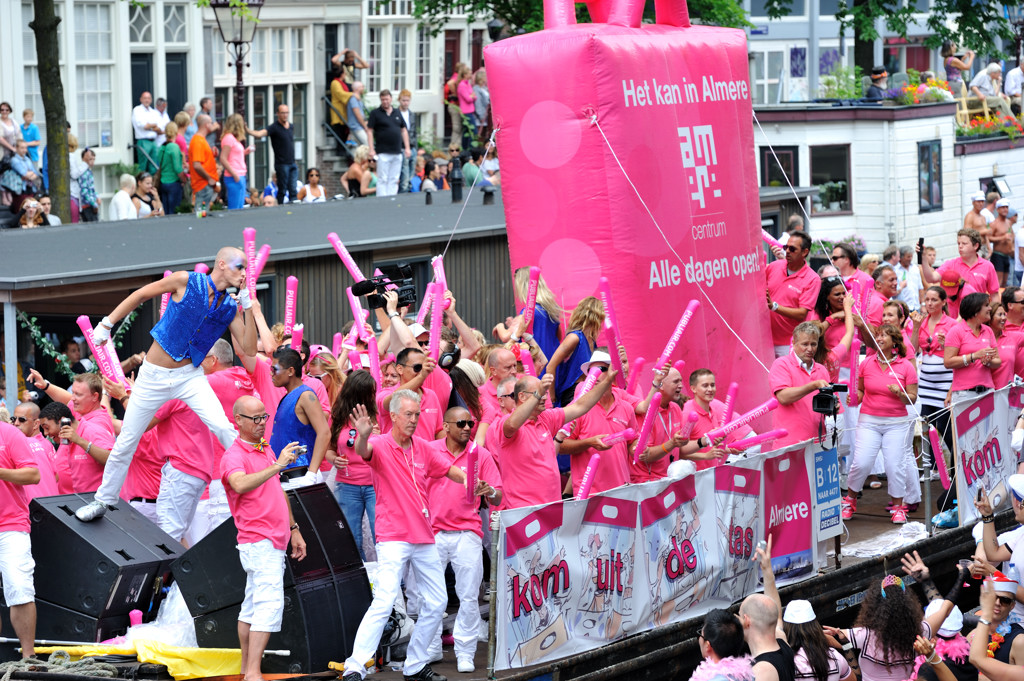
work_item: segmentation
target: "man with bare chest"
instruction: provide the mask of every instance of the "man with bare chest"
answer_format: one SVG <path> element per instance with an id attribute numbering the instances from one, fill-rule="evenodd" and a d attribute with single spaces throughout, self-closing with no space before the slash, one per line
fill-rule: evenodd
<path id="1" fill-rule="evenodd" d="M 971 196 L 972 208 L 964 217 L 963 228 L 968 228 L 976 230 L 982 238 L 982 246 L 978 254 L 987 258 L 991 247 L 989 243 L 989 236 L 991 232 L 988 221 L 981 212 L 985 205 L 985 194 L 979 191 L 975 193 Z"/>
<path id="2" fill-rule="evenodd" d="M 1001 198 L 995 204 L 996 216 L 989 226 L 990 230 L 989 240 L 992 245 L 991 261 L 996 271 L 1000 288 L 1005 286 L 1012 270 L 1014 239 L 1011 223 L 1008 217 L 1009 207 L 1009 200 Z"/>

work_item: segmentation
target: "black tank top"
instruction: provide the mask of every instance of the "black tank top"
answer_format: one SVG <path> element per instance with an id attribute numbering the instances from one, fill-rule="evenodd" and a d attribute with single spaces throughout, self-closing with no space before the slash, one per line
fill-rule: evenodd
<path id="1" fill-rule="evenodd" d="M 779 681 L 795 681 L 795 664 L 794 660 L 795 656 L 794 652 L 786 642 L 780 639 L 777 639 L 779 650 L 763 653 L 753 658 L 755 664 L 759 662 L 766 662 L 772 665 L 776 670 L 778 675 Z"/>
<path id="2" fill-rule="evenodd" d="M 1016 637 L 1024 632 L 1024 627 L 1016 623 L 1010 624 L 1010 632 L 1004 638 L 1004 640 L 996 650 L 993 657 L 1001 662 L 1008 664 L 1010 663 L 1010 655 L 1013 641 Z"/>

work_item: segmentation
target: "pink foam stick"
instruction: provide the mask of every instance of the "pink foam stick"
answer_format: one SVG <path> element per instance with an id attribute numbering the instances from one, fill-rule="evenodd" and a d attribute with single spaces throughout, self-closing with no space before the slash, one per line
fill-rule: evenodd
<path id="1" fill-rule="evenodd" d="M 450 301 L 444 298 L 444 294 L 448 289 L 443 261 L 443 257 L 439 255 L 434 257 L 431 262 L 435 275 L 435 282 L 441 285 L 440 294 L 443 300 L 443 309 L 446 310 L 450 308 Z"/>
<path id="2" fill-rule="evenodd" d="M 636 466 L 639 461 L 639 455 L 643 452 L 647 445 L 655 420 L 657 414 L 661 408 L 663 398 L 661 392 L 656 392 L 653 396 L 642 424 L 640 433 L 635 445 L 633 462 Z"/>
<path id="3" fill-rule="evenodd" d="M 788 431 L 783 428 L 775 429 L 759 435 L 741 440 L 729 443 L 727 447 L 737 450 L 744 450 L 759 444 L 777 439 L 782 438 L 788 435 Z"/>
<path id="4" fill-rule="evenodd" d="M 346 289 L 348 299 L 354 320 L 357 320 L 354 327 L 358 327 L 357 332 L 358 337 L 365 340 L 366 332 L 364 325 L 358 321 L 363 319 L 363 311 L 358 298 L 353 294 L 351 286 Z"/>
<path id="5" fill-rule="evenodd" d="M 851 344 L 850 355 L 850 376 L 848 386 L 848 404 L 851 406 L 857 406 L 859 402 L 857 391 L 859 354 L 861 346 L 861 339 L 855 336 Z"/>
<path id="6" fill-rule="evenodd" d="M 618 329 L 617 320 L 612 301 L 610 281 L 605 277 L 601 277 L 599 281 L 599 295 L 605 310 L 605 330 L 613 369 L 617 372 L 616 383 L 620 389 L 625 389 L 626 385 L 623 369 L 618 353 L 618 348 L 621 343 L 621 337 Z"/>
<path id="7" fill-rule="evenodd" d="M 688 441 L 697 422 L 698 422 L 699 418 L 698 414 L 694 410 L 688 414 L 687 419 L 680 431 L 681 438 Z"/>
<path id="8" fill-rule="evenodd" d="M 248 227 L 243 230 L 244 252 L 246 259 L 246 284 L 250 294 L 255 294 L 256 282 L 256 247 L 255 243 L 256 231 L 254 228 Z"/>
<path id="9" fill-rule="evenodd" d="M 780 241 L 775 237 L 766 231 L 767 230 L 762 229 L 762 240 L 770 246 L 776 246 L 784 249 L 787 244 L 785 244 Z"/>
<path id="10" fill-rule="evenodd" d="M 933 456 L 940 475 L 940 480 L 944 489 L 948 490 L 951 485 L 951 482 L 947 468 L 945 457 L 941 448 L 937 431 L 934 426 L 929 426 L 929 439 L 931 444 Z"/>
<path id="11" fill-rule="evenodd" d="M 645 359 L 642 357 L 637 357 L 633 362 L 630 369 L 628 382 L 626 391 L 633 394 L 637 385 L 640 374 L 645 364 Z"/>
<path id="12" fill-rule="evenodd" d="M 207 274 L 209 273 L 210 269 L 205 263 L 196 263 L 194 267 L 194 271 L 198 273 Z"/>
<path id="13" fill-rule="evenodd" d="M 257 254 L 254 267 L 254 282 L 260 277 L 265 266 L 269 258 L 271 251 L 271 246 L 267 244 L 262 245 Z"/>
<path id="14" fill-rule="evenodd" d="M 348 270 L 350 274 L 356 282 L 362 281 L 366 279 L 365 277 L 345 246 L 336 233 L 332 232 L 327 235 L 329 241 Z"/>
<path id="15" fill-rule="evenodd" d="M 627 428 L 627 429 L 608 435 L 600 440 L 606 445 L 614 445 L 621 441 L 632 439 L 636 433 L 635 429 L 631 428 Z"/>
<path id="16" fill-rule="evenodd" d="M 592 367 L 585 380 L 580 395 L 581 397 L 588 392 L 593 389 L 593 388 L 601 377 L 602 372 L 600 367 Z"/>
<path id="17" fill-rule="evenodd" d="M 535 311 L 537 291 L 539 286 L 540 268 L 535 266 L 531 266 L 529 272 L 529 280 L 527 294 L 523 316 L 523 332 L 531 332 L 532 328 Z"/>
<path id="18" fill-rule="evenodd" d="M 721 427 L 708 432 L 707 435 L 710 440 L 714 440 L 722 437 L 751 421 L 772 411 L 780 405 L 778 401 L 774 396 L 762 404 L 731 422 Z"/>
<path id="19" fill-rule="evenodd" d="M 292 329 L 295 323 L 296 313 L 298 279 L 293 276 L 289 276 L 286 281 L 286 292 L 284 318 L 284 335 L 292 335 Z"/>
<path id="20" fill-rule="evenodd" d="M 93 327 L 87 315 L 82 315 L 77 318 L 76 322 L 83 333 L 94 359 L 98 365 L 102 376 L 114 382 L 117 382 L 117 376 L 112 366 L 109 353 L 103 348 L 99 348 L 94 344 L 93 337 Z M 108 340 L 107 344 L 113 342 Z"/>
<path id="21" fill-rule="evenodd" d="M 467 458 L 466 467 L 466 502 L 473 505 L 476 501 L 475 489 L 478 479 L 479 453 L 475 442 L 471 439 L 466 448 L 466 454 Z"/>
<path id="22" fill-rule="evenodd" d="M 426 288 L 421 306 L 417 314 L 416 323 L 421 325 L 425 322 L 427 314 L 431 308 L 433 293 L 433 288 L 429 283 Z"/>
<path id="23" fill-rule="evenodd" d="M 589 497 L 591 488 L 599 465 L 601 457 L 601 453 L 596 453 L 592 455 L 582 478 L 580 486 L 576 496 L 576 500 L 584 500 Z"/>
<path id="24" fill-rule="evenodd" d="M 297 351 L 301 351 L 301 347 L 303 339 L 304 329 L 304 325 L 300 323 L 293 324 L 292 335 L 290 343 L 291 348 Z"/>
<path id="25" fill-rule="evenodd" d="M 167 292 L 162 294 L 159 312 L 160 317 L 162 318 L 170 301 L 171 293 Z M 172 272 L 171 270 L 165 270 L 164 274 L 164 278 L 171 276 Z"/>
<path id="26" fill-rule="evenodd" d="M 662 366 L 668 362 L 676 347 L 685 329 L 700 305 L 699 301 L 695 299 L 691 299 L 675 328 L 657 362 L 657 366 Z"/>
<path id="27" fill-rule="evenodd" d="M 356 342 L 360 337 L 360 326 L 362 325 L 355 321 L 350 331 L 344 342 L 344 347 L 347 347 L 351 350 L 355 350 L 356 346 Z M 362 310 L 363 318 L 363 323 L 368 317 L 368 310 Z"/>
<path id="28" fill-rule="evenodd" d="M 437 362 L 440 354 L 439 350 L 440 338 L 443 314 L 444 294 L 444 289 L 440 283 L 434 283 L 434 296 L 432 301 L 431 320 L 429 332 L 428 355 Z"/>
<path id="29" fill-rule="evenodd" d="M 376 383 L 379 389 L 382 383 L 382 378 L 380 366 L 380 356 L 376 336 L 371 334 L 366 340 L 367 346 L 367 353 L 370 365 L 370 372 Z"/>
<path id="30" fill-rule="evenodd" d="M 336 359 L 339 358 L 340 354 L 342 350 L 342 346 L 344 337 L 341 332 L 337 332 L 333 334 L 332 345 L 332 353 Z"/>
<path id="31" fill-rule="evenodd" d="M 680 374 L 680 376 L 683 376 L 683 371 L 686 364 L 684 360 L 678 360 L 673 364 L 673 368 L 677 370 Z"/>
<path id="32" fill-rule="evenodd" d="M 107 352 L 111 362 L 111 367 L 116 378 L 115 382 L 119 382 L 122 386 L 128 387 L 128 383 L 124 373 L 115 347 L 113 341 L 108 341 L 101 349 Z"/>
<path id="33" fill-rule="evenodd" d="M 532 356 L 528 350 L 521 350 L 520 362 L 522 363 L 524 375 L 536 377 L 536 372 Z"/>
<path id="34" fill-rule="evenodd" d="M 718 426 L 722 426 L 729 422 L 733 415 L 734 411 L 736 397 L 739 389 L 739 384 L 736 382 L 732 382 L 728 389 L 726 399 L 724 403 L 724 408 L 721 420 Z"/>
<path id="35" fill-rule="evenodd" d="M 397 290 L 398 286 L 391 282 L 384 274 L 379 268 L 374 270 L 374 276 L 379 277 L 383 277 L 387 283 L 385 288 L 388 290 Z"/>

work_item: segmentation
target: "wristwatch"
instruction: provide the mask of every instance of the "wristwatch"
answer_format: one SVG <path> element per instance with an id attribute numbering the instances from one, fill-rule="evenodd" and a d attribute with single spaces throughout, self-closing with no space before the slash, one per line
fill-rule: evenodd
<path id="1" fill-rule="evenodd" d="M 773 301 L 773 302 L 770 309 L 772 310 L 770 311 L 777 311 L 779 307 L 779 305 L 778 303 Z"/>
<path id="2" fill-rule="evenodd" d="M 543 401 L 544 397 L 543 393 L 539 391 L 536 391 L 531 394 L 539 401 Z"/>
<path id="3" fill-rule="evenodd" d="M 299 529 L 299 527 L 298 523 L 295 523 L 290 526 L 290 531 L 294 531 L 298 529 Z"/>

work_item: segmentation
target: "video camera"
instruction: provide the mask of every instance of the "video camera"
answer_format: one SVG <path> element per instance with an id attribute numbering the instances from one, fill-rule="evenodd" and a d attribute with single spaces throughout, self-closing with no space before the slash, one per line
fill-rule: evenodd
<path id="1" fill-rule="evenodd" d="M 848 386 L 844 384 L 832 384 L 828 386 L 820 389 L 818 393 L 812 398 L 812 408 L 813 412 L 825 415 L 835 416 L 838 412 L 838 398 L 836 393 L 844 392 L 848 392 Z"/>
<path id="2" fill-rule="evenodd" d="M 413 307 L 418 303 L 413 277 L 412 267 L 404 263 L 400 264 L 382 267 L 380 276 L 371 277 L 352 285 L 352 292 L 355 296 L 367 296 L 367 308 L 372 309 L 384 308 L 386 304 L 383 294 L 389 290 L 394 290 L 398 295 L 398 307 Z"/>

